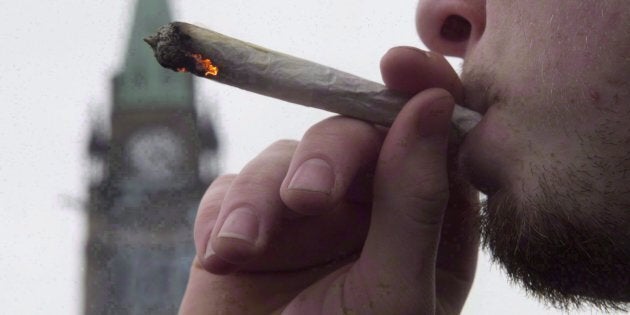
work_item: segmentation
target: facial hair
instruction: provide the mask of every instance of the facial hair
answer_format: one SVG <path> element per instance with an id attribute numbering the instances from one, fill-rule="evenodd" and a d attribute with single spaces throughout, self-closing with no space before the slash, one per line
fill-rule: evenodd
<path id="1" fill-rule="evenodd" d="M 481 221 L 482 242 L 485 249 L 490 250 L 493 260 L 501 264 L 510 278 L 524 287 L 527 292 L 556 307 L 567 310 L 574 307 L 578 308 L 584 305 L 613 310 L 628 310 L 630 299 L 630 228 L 627 214 L 630 206 L 608 201 L 598 205 L 580 202 L 581 198 L 576 198 L 570 193 L 560 193 L 557 188 L 562 178 L 552 173 L 539 179 L 539 193 L 518 198 L 512 192 L 501 190 L 489 196 L 482 208 Z M 626 217 L 620 218 L 619 213 L 624 213 Z"/>

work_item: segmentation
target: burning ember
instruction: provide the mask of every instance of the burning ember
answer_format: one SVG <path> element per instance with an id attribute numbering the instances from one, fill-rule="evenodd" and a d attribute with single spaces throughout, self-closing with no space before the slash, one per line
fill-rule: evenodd
<path id="1" fill-rule="evenodd" d="M 201 66 L 205 71 L 204 75 L 208 77 L 209 76 L 216 76 L 218 73 L 218 67 L 214 66 L 211 60 L 209 59 L 204 59 L 201 54 L 189 54 L 187 55 L 193 58 L 194 58 L 198 66 Z M 188 69 L 185 67 L 181 67 L 176 69 L 177 72 L 188 72 Z"/>
<path id="2" fill-rule="evenodd" d="M 335 69 L 260 47 L 186 23 L 174 22 L 160 28 L 157 34 L 144 39 L 151 46 L 159 63 L 170 69 L 192 72 L 192 74 L 252 92 L 298 104 L 322 109 L 368 121 L 379 125 L 388 126 L 393 122 L 399 111 L 409 99 L 409 95 L 390 91 L 386 86 Z M 457 131 L 457 136 L 462 136 L 472 129 L 482 118 L 481 114 L 456 105 L 452 119 Z M 204 56 L 213 56 L 224 73 L 219 77 L 219 68 Z M 350 96 L 354 101 L 348 102 Z"/>
<path id="3" fill-rule="evenodd" d="M 206 71 L 204 75 L 207 76 L 216 76 L 218 73 L 218 69 L 217 67 L 213 65 L 212 61 L 209 59 L 204 59 L 201 54 L 191 54 L 191 55 L 195 60 L 199 66 L 200 66 Z M 184 72 L 187 69 L 183 68 Z M 178 71 L 180 70 L 179 68 Z"/>

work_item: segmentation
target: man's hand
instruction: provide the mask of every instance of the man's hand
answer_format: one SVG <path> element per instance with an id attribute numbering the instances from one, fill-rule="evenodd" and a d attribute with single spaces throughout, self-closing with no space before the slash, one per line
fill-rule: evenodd
<path id="1" fill-rule="evenodd" d="M 442 57 L 406 47 L 390 50 L 382 62 L 383 78 L 390 88 L 418 94 L 405 106 L 389 130 L 345 117 L 330 118 L 312 127 L 300 142 L 281 141 L 272 145 L 249 163 L 240 174 L 220 177 L 208 189 L 200 204 L 194 231 L 197 256 L 193 264 L 187 290 L 180 310 L 180 314 L 268 314 L 273 312 L 289 314 L 455 314 L 461 310 L 474 276 L 477 248 L 475 227 L 476 195 L 462 180 L 447 172 L 447 143 L 454 98 L 461 99 L 461 86 L 456 75 Z"/>

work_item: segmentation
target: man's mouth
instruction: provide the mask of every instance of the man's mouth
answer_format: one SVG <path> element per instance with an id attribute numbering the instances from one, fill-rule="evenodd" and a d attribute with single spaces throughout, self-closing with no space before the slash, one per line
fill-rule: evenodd
<path id="1" fill-rule="evenodd" d="M 463 98 L 464 106 L 483 115 L 485 115 L 491 105 L 495 104 L 500 102 L 500 94 L 495 77 L 491 72 L 474 70 L 473 67 L 465 67 L 461 78 L 464 89 Z"/>
<path id="2" fill-rule="evenodd" d="M 464 95 L 464 102 L 463 106 L 474 111 L 479 113 L 484 116 L 492 104 L 497 103 L 497 97 L 493 96 L 489 93 L 488 89 L 482 93 L 478 93 L 472 92 L 465 88 L 466 93 Z"/>
<path id="3" fill-rule="evenodd" d="M 486 147 L 488 138 L 493 138 L 490 134 L 493 127 L 489 120 L 492 115 L 492 103 L 474 102 L 468 102 L 465 106 L 472 110 L 482 114 L 481 120 L 466 136 L 460 148 L 458 159 L 459 169 L 475 188 L 487 195 L 490 195 L 499 190 L 499 166 L 493 158 L 497 156 L 496 152 L 489 152 Z"/>

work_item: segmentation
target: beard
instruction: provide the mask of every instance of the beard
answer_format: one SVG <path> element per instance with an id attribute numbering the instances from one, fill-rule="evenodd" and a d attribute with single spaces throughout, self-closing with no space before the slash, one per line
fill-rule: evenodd
<path id="1" fill-rule="evenodd" d="M 550 181 L 548 176 L 540 179 L 540 193 L 519 199 L 507 190 L 501 190 L 488 197 L 482 208 L 481 221 L 482 244 L 491 254 L 493 260 L 503 266 L 510 279 L 521 284 L 528 293 L 555 307 L 567 310 L 587 305 L 610 310 L 628 310 L 630 299 L 630 229 L 628 218 L 630 206 L 614 203 L 615 197 L 598 205 L 582 201 L 594 200 L 584 193 L 580 196 L 569 193 L 561 194 L 557 190 L 559 183 Z"/>
<path id="2" fill-rule="evenodd" d="M 618 93 L 607 106 L 614 109 L 611 113 L 605 110 L 590 117 L 585 127 L 575 123 L 583 117 L 575 108 L 593 108 L 590 102 L 572 104 L 565 94 L 543 89 L 539 94 L 510 96 L 511 90 L 501 84 L 501 72 L 496 73 L 494 66 L 483 66 L 483 61 L 472 65 L 470 57 L 463 67 L 464 103 L 480 109 L 500 103 L 508 114 L 501 117 L 523 117 L 528 119 L 511 121 L 522 133 L 514 137 L 526 144 L 529 139 L 537 139 L 546 132 L 529 132 L 545 126 L 548 138 L 561 133 L 568 144 L 579 144 L 574 153 L 562 153 L 563 148 L 559 148 L 556 157 L 561 163 L 554 163 L 548 159 L 535 159 L 542 155 L 524 157 L 519 171 L 512 170 L 523 182 L 506 182 L 478 173 L 477 160 L 465 154 L 460 159 L 461 169 L 472 180 L 481 178 L 476 187 L 488 192 L 488 198 L 482 205 L 480 225 L 483 246 L 505 271 L 510 279 L 519 284 L 530 294 L 551 305 L 565 310 L 587 306 L 610 310 L 630 310 L 630 148 L 630 133 L 627 125 L 630 120 L 630 107 L 618 105 L 629 96 L 627 83 L 617 88 Z M 482 171 L 497 174 L 509 167 L 501 164 L 488 166 Z M 579 87 L 567 86 L 565 90 L 579 91 Z M 524 187 L 532 182 L 536 183 L 532 190 Z M 496 159 L 508 164 L 510 159 Z M 494 144 L 505 151 L 505 147 L 501 144 Z M 557 104 L 543 106 L 530 104 Z M 542 153 L 544 147 L 535 147 Z"/>

